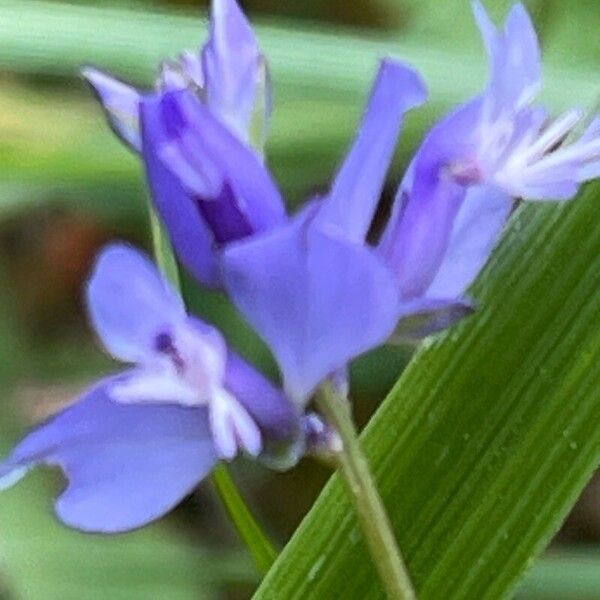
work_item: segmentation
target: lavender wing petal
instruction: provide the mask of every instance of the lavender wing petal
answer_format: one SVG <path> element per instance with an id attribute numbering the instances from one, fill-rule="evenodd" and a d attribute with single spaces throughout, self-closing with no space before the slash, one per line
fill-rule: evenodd
<path id="1" fill-rule="evenodd" d="M 490 184 L 469 188 L 454 221 L 448 245 L 443 259 L 432 282 L 426 291 L 428 296 L 440 298 L 452 298 L 462 295 L 477 276 L 486 263 L 502 232 L 514 204 L 512 198 L 501 190 Z"/>
<path id="2" fill-rule="evenodd" d="M 414 158 L 398 191 L 391 216 L 379 244 L 379 249 L 389 266 L 394 270 L 404 297 L 408 299 L 423 295 L 433 280 L 446 253 L 456 217 L 465 198 L 467 189 L 451 172 L 453 161 L 462 159 L 475 151 L 477 141 L 473 136 L 474 125 L 478 122 L 482 107 L 481 99 L 475 99 L 448 116 L 431 130 Z"/>
<path id="3" fill-rule="evenodd" d="M 166 167 L 156 152 L 166 137 L 161 119 L 161 97 L 147 97 L 141 105 L 141 116 L 144 164 L 154 204 L 167 230 L 176 253 L 184 266 L 202 283 L 210 287 L 217 287 L 220 283 L 215 252 L 215 242 L 213 234 L 205 221 L 193 197 L 182 184 L 178 176 Z"/>
<path id="4" fill-rule="evenodd" d="M 159 518 L 173 508 L 210 472 L 217 460 L 209 430 L 206 410 L 202 408 L 189 409 L 174 405 L 123 405 L 110 401 L 107 392 L 118 379 L 113 378 L 102 381 L 78 402 L 36 429 L 22 440 L 0 467 L 0 476 L 8 477 L 38 464 L 59 465 L 68 479 L 68 486 L 56 502 L 57 515 L 68 525 L 86 531 L 113 533 L 137 528 Z"/>
<path id="5" fill-rule="evenodd" d="M 392 275 L 371 249 L 329 234 L 310 224 L 310 209 L 290 223 L 262 236 L 236 244 L 225 252 L 223 260 L 225 282 L 234 302 L 251 324 L 269 345 L 277 360 L 283 374 L 286 390 L 296 402 L 303 405 L 320 381 L 358 355 L 383 342 L 393 329 L 398 314 L 398 294 Z"/>
<path id="6" fill-rule="evenodd" d="M 88 66 L 82 69 L 82 74 L 91 86 L 105 111 L 109 124 L 118 137 L 127 145 L 137 152 L 141 152 L 141 144 L 139 122 L 139 106 L 142 96 L 135 88 L 93 67 Z"/>
<path id="7" fill-rule="evenodd" d="M 181 300 L 147 257 L 126 244 L 111 244 L 101 252 L 87 287 L 86 296 L 89 314 L 93 325 L 108 351 L 115 357 L 128 362 L 141 362 L 155 351 L 155 341 L 157 335 L 185 317 L 185 310 Z"/>
<path id="8" fill-rule="evenodd" d="M 388 59 L 382 62 L 356 139 L 337 176 L 319 217 L 324 219 L 340 229 L 350 239 L 361 242 L 367 233 L 377 205 L 403 120 L 404 114 L 409 110 L 423 103 L 426 99 L 426 90 L 425 85 L 417 73 L 401 63 Z"/>

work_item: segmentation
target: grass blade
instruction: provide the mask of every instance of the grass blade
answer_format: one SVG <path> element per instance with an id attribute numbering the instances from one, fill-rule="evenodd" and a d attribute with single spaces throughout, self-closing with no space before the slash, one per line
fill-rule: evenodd
<path id="1" fill-rule="evenodd" d="M 363 434 L 364 443 L 414 581 L 422 599 L 494 599 L 508 596 L 534 558 L 547 545 L 600 459 L 600 371 L 596 368 L 600 357 L 600 297 L 597 292 L 600 279 L 600 224 L 598 217 L 599 187 L 590 187 L 577 201 L 561 206 L 526 206 L 518 210 L 495 258 L 474 290 L 482 308 L 474 317 L 442 337 L 423 345 Z M 377 598 L 381 596 L 354 518 L 337 477 L 333 477 L 257 592 L 256 599 L 352 597 Z"/>

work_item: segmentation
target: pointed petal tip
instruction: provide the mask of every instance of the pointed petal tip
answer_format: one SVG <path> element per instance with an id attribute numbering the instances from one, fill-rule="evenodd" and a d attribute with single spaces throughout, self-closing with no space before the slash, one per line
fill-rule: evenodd
<path id="1" fill-rule="evenodd" d="M 141 95 L 133 86 L 108 72 L 93 65 L 89 64 L 81 67 L 79 73 L 92 89 L 103 106 L 108 110 L 119 107 L 124 113 L 126 109 L 132 109 L 135 101 L 139 99 Z"/>
<path id="2" fill-rule="evenodd" d="M 524 4 L 518 2 L 512 6 L 506 18 L 505 25 L 505 30 L 508 37 L 513 38 L 513 43 L 520 46 L 524 52 L 539 54 L 539 46 L 534 24 L 531 16 Z"/>
<path id="3" fill-rule="evenodd" d="M 113 79 L 110 75 L 101 69 L 89 64 L 80 67 L 80 75 L 89 83 L 94 86 L 105 81 L 112 81 Z"/>
<path id="4" fill-rule="evenodd" d="M 236 0 L 211 0 L 211 10 L 212 14 L 220 16 L 229 10 L 233 9 L 241 12 L 241 9 L 238 4 Z"/>
<path id="5" fill-rule="evenodd" d="M 80 73 L 83 78 L 89 81 L 94 79 L 99 71 L 97 68 L 92 65 L 85 65 L 80 68 Z"/>
<path id="6" fill-rule="evenodd" d="M 471 9 L 478 24 L 486 28 L 486 29 L 490 27 L 494 29 L 496 28 L 485 6 L 481 0 L 471 0 Z M 524 20 L 531 23 L 531 16 L 525 5 L 521 2 L 515 2 L 511 6 L 506 19 L 507 24 L 512 19 Z"/>
<path id="7" fill-rule="evenodd" d="M 426 102 L 428 96 L 428 92 L 426 84 L 420 73 L 407 64 L 390 57 L 386 57 L 380 61 L 380 67 L 379 76 L 382 84 L 394 85 L 402 89 L 403 93 L 401 99 L 402 105 L 405 110 L 419 106 Z"/>
<path id="8" fill-rule="evenodd" d="M 496 28 L 487 10 L 481 0 L 471 0 L 471 9 L 476 22 L 481 31 L 494 31 Z"/>
<path id="9" fill-rule="evenodd" d="M 235 25 L 245 25 L 251 32 L 251 28 L 245 13 L 237 0 L 212 0 L 211 5 L 211 23 L 215 26 L 225 28 L 234 24 L 233 20 L 235 19 Z M 231 18 L 231 22 L 227 20 Z"/>
<path id="10" fill-rule="evenodd" d="M 139 118 L 138 111 L 142 95 L 136 88 L 102 70 L 90 65 L 86 65 L 79 71 L 90 87 L 97 100 L 101 104 L 110 127 L 123 143 L 136 152 L 141 152 L 141 143 L 139 129 Z"/>
<path id="11" fill-rule="evenodd" d="M 484 46 L 490 59 L 495 53 L 499 35 L 498 30 L 482 2 L 479 0 L 474 0 L 471 4 L 472 13 L 478 29 L 483 40 Z"/>
<path id="12" fill-rule="evenodd" d="M 212 5 L 210 25 L 210 36 L 202 51 L 202 61 L 204 70 L 206 103 L 214 114 L 221 120 L 242 140 L 247 141 L 258 87 L 258 72 L 261 53 L 252 26 L 238 3 L 233 0 L 215 0 Z"/>
<path id="13" fill-rule="evenodd" d="M 514 19 L 531 24 L 532 25 L 531 15 L 525 6 L 522 2 L 517 2 L 512 5 L 510 9 L 507 17 L 507 21 Z"/>

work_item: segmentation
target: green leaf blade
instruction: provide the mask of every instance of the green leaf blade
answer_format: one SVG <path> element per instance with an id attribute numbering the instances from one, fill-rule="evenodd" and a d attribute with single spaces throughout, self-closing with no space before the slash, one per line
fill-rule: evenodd
<path id="1" fill-rule="evenodd" d="M 508 596 L 536 555 L 546 546 L 600 459 L 600 396 L 600 374 L 597 367 L 600 351 L 599 249 L 598 188 L 590 187 L 577 201 L 562 206 L 542 205 L 522 207 L 514 217 L 509 231 L 474 292 L 481 308 L 477 315 L 454 330 L 422 347 L 365 431 L 363 439 L 410 570 L 422 598 L 499 598 Z M 350 508 L 339 483 L 334 476 L 260 588 L 255 598 L 382 597 Z"/>

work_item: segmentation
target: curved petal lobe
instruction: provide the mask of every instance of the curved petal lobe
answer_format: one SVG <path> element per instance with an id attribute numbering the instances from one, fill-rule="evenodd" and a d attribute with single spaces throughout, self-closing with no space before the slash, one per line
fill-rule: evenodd
<path id="1" fill-rule="evenodd" d="M 0 475 L 24 470 L 38 464 L 59 465 L 68 479 L 68 486 L 56 502 L 57 515 L 68 525 L 86 531 L 112 533 L 130 530 L 146 524 L 162 516 L 182 500 L 210 471 L 217 460 L 208 427 L 206 410 L 185 408 L 174 405 L 122 405 L 109 400 L 108 391 L 117 379 L 106 379 L 89 392 L 78 402 L 32 432 L 16 447 L 6 461 L 0 464 Z"/>
<path id="2" fill-rule="evenodd" d="M 90 318 L 95 329 L 108 351 L 115 357 L 127 362 L 142 362 L 155 354 L 156 336 L 185 318 L 185 309 L 179 296 L 173 291 L 154 265 L 145 255 L 124 244 L 112 244 L 102 251 L 97 261 L 86 291 L 86 297 Z"/>

